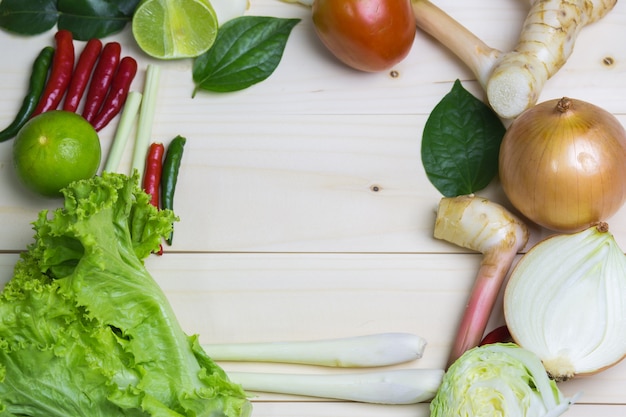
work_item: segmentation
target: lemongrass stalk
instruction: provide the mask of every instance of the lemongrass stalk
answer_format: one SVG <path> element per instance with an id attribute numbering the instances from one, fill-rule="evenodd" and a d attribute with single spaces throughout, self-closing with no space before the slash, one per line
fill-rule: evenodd
<path id="1" fill-rule="evenodd" d="M 501 52 L 489 46 L 468 29 L 437 6 L 427 0 L 411 0 L 417 27 L 434 38 L 456 55 L 473 73 L 482 87 L 486 88 L 488 80 Z"/>
<path id="2" fill-rule="evenodd" d="M 575 42 L 582 28 L 588 24 L 600 19 L 613 8 L 617 0 L 595 0 L 575 2 L 562 0 L 537 0 L 533 4 L 526 18 L 517 44 L 513 51 L 503 55 L 494 68 L 486 88 L 488 99 L 498 114 L 505 118 L 514 118 L 536 103 L 546 81 L 561 69 L 573 52 Z"/>
<path id="3" fill-rule="evenodd" d="M 393 365 L 415 360 L 422 357 L 426 344 L 426 340 L 419 336 L 407 333 L 382 333 L 378 334 L 332 339 L 259 343 L 225 344 L 207 344 L 202 346 L 209 356 L 216 361 L 243 361 L 292 363 L 336 367 L 373 367 Z"/>
<path id="4" fill-rule="evenodd" d="M 434 237 L 482 253 L 483 257 L 460 324 L 449 356 L 448 367 L 468 349 L 478 346 L 484 334 L 490 316 L 505 278 L 517 254 L 527 244 L 529 233 L 525 224 L 503 207 L 487 199 L 469 195 L 450 198 L 442 198 L 438 208 L 434 232 Z"/>
<path id="5" fill-rule="evenodd" d="M 131 174 L 136 170 L 140 177 L 140 184 L 143 177 L 145 165 L 145 161 L 151 138 L 159 84 L 161 70 L 160 66 L 153 64 L 149 64 L 146 71 L 142 104 L 140 109 L 134 150 L 131 168 Z"/>
<path id="6" fill-rule="evenodd" d="M 138 112 L 142 97 L 142 93 L 135 91 L 128 92 L 128 94 L 116 131 L 103 171 L 110 172 L 117 172 L 124 151 Z"/>
<path id="7" fill-rule="evenodd" d="M 444 373 L 443 369 L 404 369 L 395 370 L 342 374 L 304 374 L 270 373 L 228 372 L 228 376 L 232 381 L 241 385 L 245 390 L 250 391 L 275 393 L 334 399 L 368 403 L 401 405 L 406 404 L 413 404 L 430 400 L 434 397 L 441 383 Z"/>

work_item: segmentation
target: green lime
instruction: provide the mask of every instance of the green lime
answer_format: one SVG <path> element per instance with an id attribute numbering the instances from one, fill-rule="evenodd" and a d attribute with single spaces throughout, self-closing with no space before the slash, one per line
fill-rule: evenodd
<path id="1" fill-rule="evenodd" d="M 142 0 L 134 13 L 132 21 L 132 33 L 138 45 L 144 52 L 153 57 L 163 59 L 174 59 L 196 57 L 207 51 L 213 44 L 217 35 L 218 25 L 216 13 L 208 0 Z"/>
<path id="2" fill-rule="evenodd" d="M 43 196 L 54 197 L 61 195 L 60 190 L 76 180 L 94 177 L 99 167 L 101 158 L 101 149 L 99 137 L 93 126 L 81 116 L 72 112 L 57 110 L 43 113 L 29 120 L 18 133 L 13 143 L 13 162 L 18 177 L 26 187 Z"/>

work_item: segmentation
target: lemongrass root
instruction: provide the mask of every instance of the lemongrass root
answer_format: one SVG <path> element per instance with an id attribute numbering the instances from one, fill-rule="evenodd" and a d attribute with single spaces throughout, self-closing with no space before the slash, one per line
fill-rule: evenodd
<path id="1" fill-rule="evenodd" d="M 504 54 L 494 68 L 486 88 L 488 100 L 494 110 L 503 118 L 513 118 L 534 105 L 537 101 L 545 83 L 549 79 L 565 64 L 573 51 L 575 42 L 580 31 L 584 26 L 600 19 L 613 8 L 617 0 L 592 0 L 574 2 L 561 0 L 537 0 L 533 4 L 526 18 L 517 45 L 512 52 Z"/>
<path id="2" fill-rule="evenodd" d="M 490 47 L 450 16 L 427 0 L 411 0 L 417 27 L 435 38 L 452 52 L 472 71 L 487 94 L 487 100 L 495 112 L 502 118 L 509 119 L 516 117 L 528 108 L 536 104 L 545 82 L 563 66 L 571 54 L 578 34 L 583 27 L 604 17 L 614 6 L 617 0 L 539 0 L 531 1 L 531 6 L 520 34 L 517 46 L 511 51 L 506 53 Z"/>
<path id="3" fill-rule="evenodd" d="M 229 377 L 248 391 L 265 392 L 344 400 L 358 402 L 395 405 L 412 404 L 431 400 L 435 395 L 442 381 L 444 372 L 442 369 L 404 369 L 400 370 L 379 371 L 343 374 L 305 374 L 271 373 L 228 372 Z"/>
<path id="4" fill-rule="evenodd" d="M 219 344 L 204 344 L 203 348 L 211 358 L 217 361 L 243 361 L 292 363 L 336 367 L 373 367 L 393 365 L 415 360 L 422 357 L 426 344 L 426 340 L 419 336 L 408 333 L 381 333 L 369 335 L 332 339 L 259 343 Z"/>
<path id="5" fill-rule="evenodd" d="M 449 356 L 448 367 L 468 349 L 478 346 L 484 334 L 490 316 L 505 278 L 516 255 L 527 243 L 529 236 L 527 226 L 502 206 L 484 198 L 468 195 L 441 199 L 438 210 L 433 237 L 482 253 L 483 258 L 472 289 Z"/>

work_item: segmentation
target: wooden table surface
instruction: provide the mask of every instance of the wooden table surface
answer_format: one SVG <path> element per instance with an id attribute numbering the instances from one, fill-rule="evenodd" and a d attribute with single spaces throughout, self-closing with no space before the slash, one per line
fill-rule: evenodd
<path id="1" fill-rule="evenodd" d="M 248 14 L 302 18 L 289 39 L 281 64 L 269 79 L 247 90 L 229 94 L 199 94 L 192 99 L 191 60 L 161 62 L 149 59 L 136 47 L 129 28 L 107 39 L 120 41 L 124 52 L 137 58 L 141 67 L 132 89 L 142 90 L 146 65 L 153 62 L 162 68 L 152 139 L 166 143 L 178 133 L 188 138 L 176 195 L 177 224 L 174 244 L 162 257 L 150 256 L 146 265 L 168 296 L 187 333 L 198 333 L 202 343 L 250 342 L 331 338 L 382 332 L 413 332 L 428 340 L 424 358 L 395 368 L 442 368 L 481 256 L 434 239 L 432 232 L 439 195 L 424 174 L 420 157 L 420 136 L 429 113 L 457 79 L 480 98 L 483 94 L 470 71 L 439 43 L 418 31 L 411 54 L 394 68 L 398 75 L 358 73 L 338 63 L 321 45 L 313 31 L 308 9 L 274 0 L 252 0 Z M 546 84 L 539 101 L 566 96 L 589 101 L 611 111 L 626 125 L 626 3 L 621 2 L 600 22 L 583 29 L 568 64 Z M 9 280 L 18 254 L 32 239 L 31 223 L 41 209 L 57 207 L 61 201 L 39 198 L 24 191 L 17 183 L 11 164 L 11 142 L 0 143 L 0 283 Z M 494 47 L 507 51 L 514 46 L 529 4 L 523 0 L 435 0 L 436 4 Z M 311 417 L 428 416 L 428 405 L 384 406 L 260 393 L 254 400 L 255 417 Z M 0 31 L 0 126 L 8 124 L 22 101 L 32 60 L 43 46 L 54 42 L 52 31 L 35 37 L 19 37 Z M 626 416 L 626 362 L 601 373 L 560 384 L 565 395 L 584 392 L 567 416 Z M 337 371 L 299 366 L 223 363 L 225 369 L 277 370 L 320 373 Z M 626 247 L 626 207 L 610 220 L 610 227 L 622 247 Z M 115 131 L 115 121 L 100 133 L 105 157 Z M 497 182 L 480 194 L 506 204 Z M 529 246 L 550 233 L 533 226 Z M 129 168 L 133 146 L 129 144 L 121 168 Z M 489 328 L 504 323 L 498 306 Z"/>

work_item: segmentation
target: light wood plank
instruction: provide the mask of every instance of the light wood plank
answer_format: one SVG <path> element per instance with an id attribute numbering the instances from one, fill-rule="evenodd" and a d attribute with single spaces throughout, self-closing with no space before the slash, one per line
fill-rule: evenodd
<path id="1" fill-rule="evenodd" d="M 254 124 L 237 123 L 237 117 L 220 117 L 210 124 L 213 132 L 202 132 L 204 124 L 186 124 L 188 141 L 177 189 L 175 210 L 180 219 L 176 229 L 173 251 L 299 252 L 457 252 L 461 249 L 433 239 L 432 232 L 437 204 L 441 196 L 426 177 L 421 166 L 419 136 L 425 122 L 426 116 L 394 115 L 362 116 L 254 116 Z M 31 224 L 40 209 L 56 207 L 60 202 L 31 196 L 17 186 L 8 152 L 0 153 L 0 186 L 2 198 L 0 208 L 5 228 L 0 250 L 22 250 L 32 238 Z M 626 206 L 610 220 L 611 229 L 621 246 L 626 248 Z M 478 193 L 508 206 L 496 181 L 488 190 Z M 529 246 L 550 233 L 529 224 L 533 233 Z M 124 162 L 129 166 L 130 152 Z M 173 132 L 165 136 L 166 140 L 174 136 Z"/>
<path id="2" fill-rule="evenodd" d="M 308 254 L 167 254 L 162 257 L 151 256 L 146 264 L 157 282 L 164 290 L 186 332 L 200 335 L 200 343 L 234 343 L 321 339 L 384 332 L 409 332 L 423 336 L 429 342 L 422 359 L 390 368 L 440 368 L 444 366 L 452 339 L 479 260 L 476 255 L 406 255 Z M 560 387 L 568 397 L 583 391 L 580 402 L 586 404 L 623 404 L 626 385 L 626 362 L 598 374 L 562 383 Z M 226 370 L 248 370 L 264 372 L 288 372 L 321 373 L 344 372 L 340 370 L 293 365 L 222 363 Z M 0 283 L 8 280 L 18 255 L 0 255 Z M 310 401 L 310 399 L 260 394 L 258 399 L 278 399 L 282 401 Z M 500 306 L 489 324 L 491 328 L 503 323 Z"/>
<path id="3" fill-rule="evenodd" d="M 253 414 L 257 417 L 378 417 L 382 415 L 389 417 L 429 417 L 429 412 L 426 405 L 404 406 L 386 406 L 343 403 L 308 403 L 304 406 L 299 404 L 271 402 L 255 402 Z M 564 415 L 568 417 L 588 417 L 592 416 L 615 417 L 623 417 L 626 413 L 626 406 L 604 405 L 573 405 Z"/>

